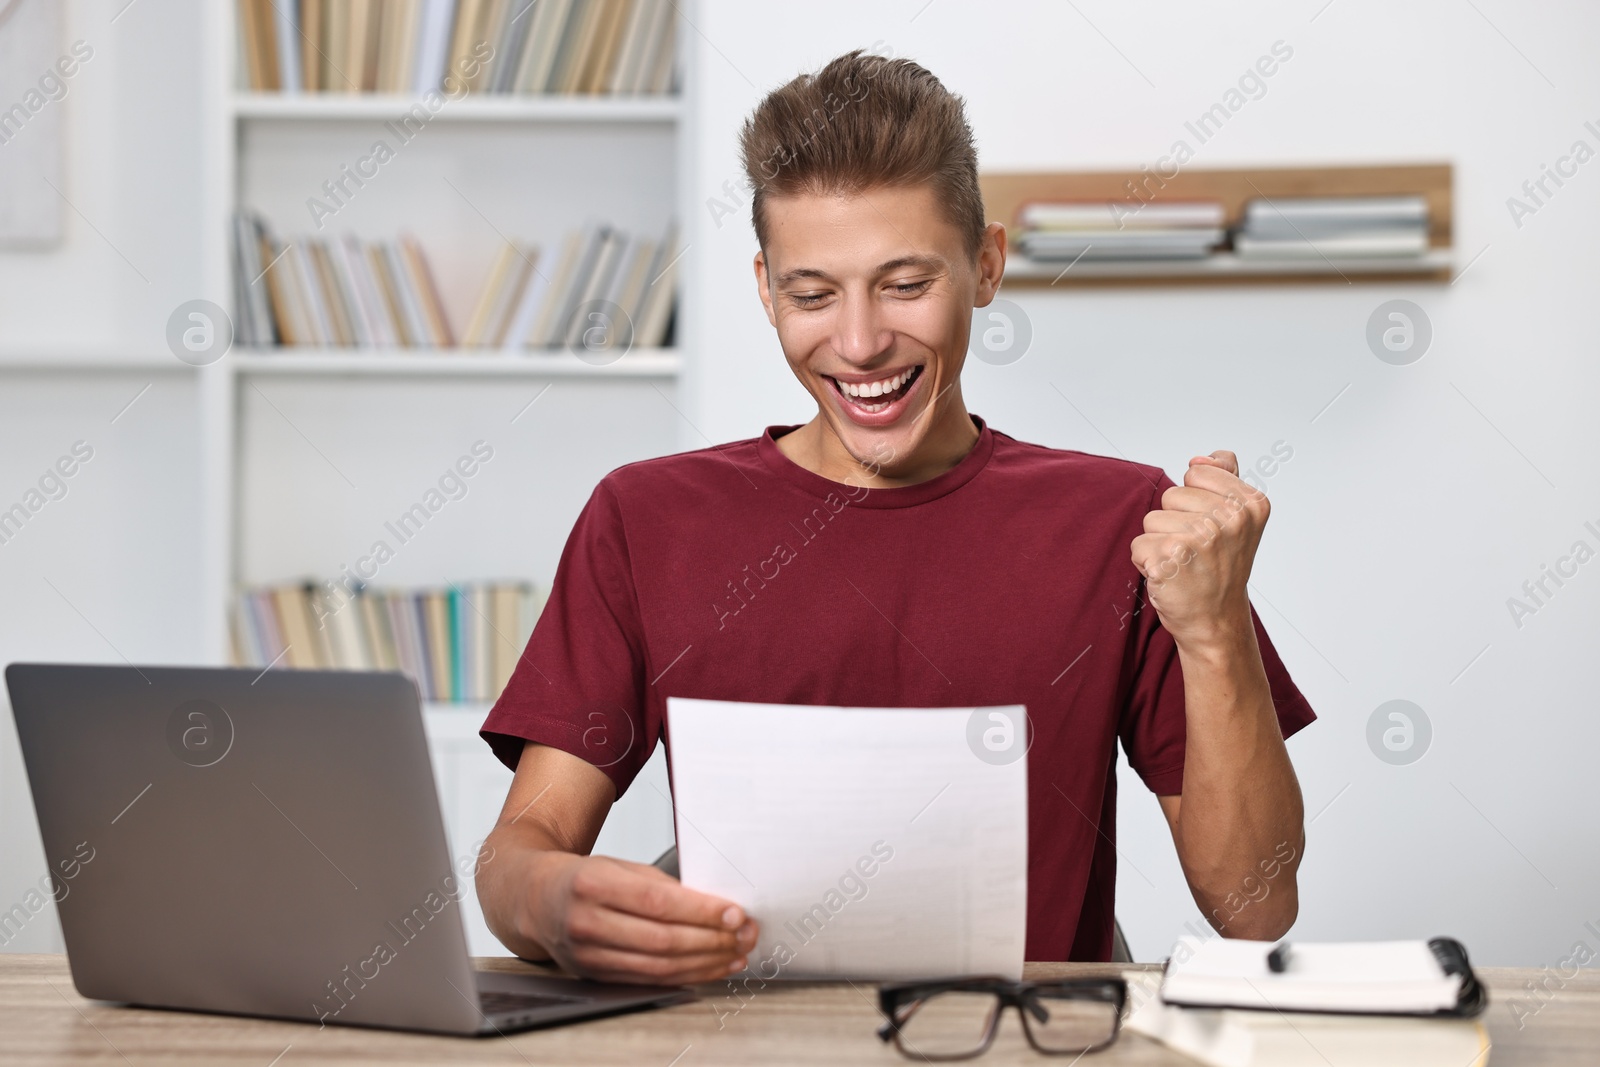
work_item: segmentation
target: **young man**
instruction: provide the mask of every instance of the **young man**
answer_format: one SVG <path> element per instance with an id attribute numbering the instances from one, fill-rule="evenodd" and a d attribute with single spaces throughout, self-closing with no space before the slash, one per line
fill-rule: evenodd
<path id="1" fill-rule="evenodd" d="M 1028 960 L 1108 960 L 1114 924 L 1116 744 L 1160 801 L 1196 902 L 1225 935 L 1277 939 L 1295 920 L 1304 808 L 1283 739 L 1315 718 L 1253 615 L 1245 586 L 1268 513 L 1267 499 L 1240 480 L 1232 453 L 1193 457 L 1180 487 L 1157 467 L 1020 443 L 966 412 L 959 383 L 974 309 L 994 299 L 1006 260 L 1005 228 L 984 218 L 972 138 L 960 101 L 916 63 L 855 52 L 771 93 L 744 126 L 741 148 L 752 187 L 758 293 L 793 372 L 819 405 L 813 420 L 729 445 L 628 465 L 603 479 L 575 525 L 529 648 L 482 734 L 516 775 L 477 884 L 488 924 L 513 952 L 599 978 L 679 983 L 715 979 L 743 969 L 757 930 L 740 908 L 689 889 L 654 868 L 589 854 L 607 812 L 662 739 L 667 696 L 856 707 L 1025 705 L 1030 719 Z"/>

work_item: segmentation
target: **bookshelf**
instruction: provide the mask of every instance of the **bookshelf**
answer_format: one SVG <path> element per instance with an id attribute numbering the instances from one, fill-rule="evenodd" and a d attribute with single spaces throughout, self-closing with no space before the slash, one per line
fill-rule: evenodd
<path id="1" fill-rule="evenodd" d="M 155 358 L 196 376 L 201 432 L 202 548 L 199 561 L 208 660 L 229 662 L 231 608 L 240 588 L 331 577 L 473 440 L 486 438 L 497 450 L 468 495 L 402 549 L 375 586 L 419 587 L 474 580 L 531 580 L 548 587 L 572 520 L 600 476 L 622 463 L 678 450 L 684 432 L 675 406 L 684 348 L 681 317 L 670 348 L 638 348 L 597 366 L 561 349 L 236 346 L 214 364 L 191 369 L 163 354 Z M 234 212 L 258 211 L 280 235 L 350 233 L 365 241 L 388 240 L 405 229 L 423 245 L 458 337 L 505 241 L 530 242 L 554 257 L 567 233 L 596 218 L 627 232 L 656 236 L 695 208 L 687 193 L 684 98 L 695 87 L 684 34 L 693 9 L 673 3 L 678 91 L 665 95 L 477 93 L 444 99 L 414 138 L 396 146 L 398 154 L 318 231 L 305 203 L 326 180 L 359 157 L 419 100 L 409 93 L 251 92 L 241 47 L 239 1 L 205 5 L 206 116 L 204 297 L 234 312 Z M 493 824 L 511 777 L 476 736 L 488 704 L 426 703 L 424 717 L 452 855 L 462 853 Z M 611 813 L 599 848 L 645 861 L 672 839 L 670 812 L 643 781 Z M 463 902 L 473 952 L 498 953 L 473 899 Z M 678 270 L 679 306 L 690 275 Z"/>
<path id="2" fill-rule="evenodd" d="M 1018 211 L 1029 201 L 1087 201 L 1135 207 L 1141 201 L 1156 204 L 1196 200 L 1220 200 L 1227 228 L 1236 225 L 1248 200 L 1272 198 L 1422 195 L 1428 204 L 1428 249 L 1416 258 L 1312 258 L 1291 262 L 1243 258 L 1229 251 L 1216 252 L 1203 259 L 1182 260 L 1042 262 L 1015 255 L 1008 260 L 1005 281 L 1024 287 L 1115 286 L 1149 284 L 1247 284 L 1406 281 L 1450 281 L 1453 276 L 1453 167 L 1447 163 L 1391 165 L 1339 165 L 1287 168 L 1191 168 L 1166 178 L 1137 171 L 983 173 L 980 177 L 988 217 L 1004 223 L 1014 241 L 1018 233 Z M 1130 189 L 1144 189 L 1136 200 Z"/>

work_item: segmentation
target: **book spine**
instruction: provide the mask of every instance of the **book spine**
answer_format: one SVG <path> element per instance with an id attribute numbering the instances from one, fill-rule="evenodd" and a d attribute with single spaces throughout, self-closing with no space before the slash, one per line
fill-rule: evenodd
<path id="1" fill-rule="evenodd" d="M 669 3 L 662 27 L 659 46 L 654 58 L 654 63 L 647 82 L 643 87 L 643 91 L 659 95 L 667 94 L 673 91 L 676 71 L 677 33 L 679 14 L 676 4 Z"/>
<path id="2" fill-rule="evenodd" d="M 366 247 L 366 258 L 374 281 L 381 295 L 390 333 L 396 347 L 411 347 L 416 343 L 410 335 L 401 297 L 396 288 L 395 280 L 391 278 L 387 260 L 380 244 L 375 243 Z"/>
<path id="3" fill-rule="evenodd" d="M 261 660 L 262 648 L 259 632 L 255 624 L 247 597 L 241 596 L 236 599 L 232 616 L 233 648 L 233 664 L 239 666 L 265 666 Z"/>
<path id="4" fill-rule="evenodd" d="M 339 667 L 332 630 L 328 623 L 328 617 L 319 589 L 311 581 L 306 581 L 299 588 L 299 605 L 305 616 L 305 624 L 312 639 L 315 661 L 312 665 L 319 668 Z M 318 606 L 324 607 L 319 617 Z"/>
<path id="5" fill-rule="evenodd" d="M 383 242 L 380 246 L 405 322 L 407 335 L 411 338 L 413 347 L 430 347 L 432 342 L 422 309 L 422 298 L 416 291 L 395 244 L 391 242 Z"/>
<path id="6" fill-rule="evenodd" d="M 494 44 L 495 50 L 485 82 L 486 91 L 502 94 L 510 92 L 513 86 L 524 45 L 535 19 L 527 8 L 527 0 L 511 0 L 503 15 L 501 29 Z"/>
<path id="7" fill-rule="evenodd" d="M 429 687 L 431 699 L 439 703 L 449 700 L 448 655 L 448 631 L 440 623 L 439 598 L 437 593 L 417 593 L 415 600 L 417 607 L 419 629 L 428 667 Z"/>
<path id="8" fill-rule="evenodd" d="M 438 286 L 421 245 L 410 235 L 402 234 L 400 239 L 402 251 L 421 301 L 423 310 L 435 345 L 442 348 L 453 346 L 454 337 Z"/>
<path id="9" fill-rule="evenodd" d="M 298 95 L 302 89 L 301 56 L 302 45 L 299 24 L 299 12 L 296 3 L 278 0 L 271 5 L 276 27 L 276 40 L 278 53 L 280 91 L 288 95 Z"/>
<path id="10" fill-rule="evenodd" d="M 505 273 L 509 268 L 512 247 L 509 242 L 503 242 L 486 278 L 461 339 L 462 346 L 475 347 L 481 345 L 493 307 L 494 299 Z"/>
<path id="11" fill-rule="evenodd" d="M 271 93 L 282 90 L 282 82 L 279 53 L 280 47 L 287 48 L 292 42 L 280 41 L 277 21 L 271 0 L 255 0 L 256 10 L 256 22 L 259 28 L 263 45 L 264 88 Z"/>
<path id="12" fill-rule="evenodd" d="M 424 0 L 407 0 L 399 17 L 402 23 L 395 47 L 394 67 L 391 79 L 391 91 L 395 93 L 406 93 L 412 89 L 416 76 L 417 55 L 422 27 Z"/>
<path id="13" fill-rule="evenodd" d="M 535 266 L 519 299 L 509 311 L 502 342 L 503 347 L 510 349 L 520 347 L 526 344 L 534 322 L 549 291 L 549 276 Z M 536 266 L 540 255 L 538 248 L 530 245 L 527 251 Z"/>
<path id="14" fill-rule="evenodd" d="M 463 647 L 465 642 L 462 596 L 460 589 L 452 586 L 448 595 L 450 674 L 451 687 L 449 699 L 460 704 L 464 699 Z"/>
<path id="15" fill-rule="evenodd" d="M 326 0 L 301 0 L 299 7 L 300 30 L 300 67 L 302 87 L 308 92 L 320 92 L 323 88 L 321 73 L 325 18 L 323 7 Z"/>
<path id="16" fill-rule="evenodd" d="M 535 269 L 534 260 L 535 254 L 531 248 L 519 247 L 512 272 L 506 279 L 506 284 L 497 299 L 490 325 L 490 329 L 484 340 L 485 346 L 498 347 L 504 345 L 528 287 L 532 282 Z"/>
<path id="17" fill-rule="evenodd" d="M 421 0 L 422 7 L 414 50 L 411 89 L 417 95 L 440 89 L 445 61 L 445 51 L 448 47 L 452 0 Z"/>
<path id="18" fill-rule="evenodd" d="M 356 340 L 352 317 L 352 310 L 347 303 L 324 243 L 319 241 L 308 241 L 307 246 L 315 272 L 318 288 L 326 307 L 332 342 L 341 347 L 352 347 Z"/>
<path id="19" fill-rule="evenodd" d="M 269 268 L 270 247 L 265 238 L 264 227 L 259 217 L 251 215 L 245 218 L 244 238 L 250 242 L 252 250 L 250 254 L 251 273 L 241 280 L 251 312 L 253 327 L 248 343 L 258 347 L 270 347 L 278 342 L 271 306 L 270 287 L 265 276 Z"/>
<path id="20" fill-rule="evenodd" d="M 324 91 L 344 93 L 355 91 L 358 87 L 348 69 L 348 39 L 350 28 L 351 5 L 355 0 L 323 0 L 324 18 L 323 50 L 319 58 L 322 66 L 322 80 Z"/>
<path id="21" fill-rule="evenodd" d="M 653 0 L 634 0 L 630 7 L 622 36 L 618 54 L 607 79 L 606 92 L 614 94 L 628 90 L 644 43 L 646 33 L 653 15 Z"/>
<path id="22" fill-rule="evenodd" d="M 473 701 L 489 700 L 492 676 L 491 661 L 493 646 L 493 639 L 490 622 L 492 586 L 481 584 L 474 587 L 474 602 L 472 606 L 473 658 Z"/>
<path id="23" fill-rule="evenodd" d="M 285 650 L 285 644 L 276 611 L 274 600 L 269 590 L 256 590 L 246 593 L 257 630 L 262 634 L 262 649 L 263 661 L 260 665 L 264 669 L 276 663 Z"/>
<path id="24" fill-rule="evenodd" d="M 543 94 L 549 91 L 552 76 L 574 7 L 574 0 L 540 0 L 545 8 L 544 17 L 536 31 L 538 38 L 537 47 L 531 50 L 525 72 L 519 74 L 518 87 L 523 92 Z"/>
<path id="25" fill-rule="evenodd" d="M 371 259 L 357 238 L 347 235 L 339 241 L 361 305 L 361 312 L 366 322 L 367 330 L 375 347 L 396 347 L 397 343 L 389 310 L 381 288 L 373 271 Z"/>

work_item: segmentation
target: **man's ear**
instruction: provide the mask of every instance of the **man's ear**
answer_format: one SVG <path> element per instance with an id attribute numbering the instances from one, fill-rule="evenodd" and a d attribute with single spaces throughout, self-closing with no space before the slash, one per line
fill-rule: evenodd
<path id="1" fill-rule="evenodd" d="M 758 251 L 754 258 L 753 264 L 758 290 L 758 295 L 766 312 L 770 324 L 776 329 L 776 316 L 769 285 L 768 274 L 764 251 Z"/>
<path id="2" fill-rule="evenodd" d="M 985 230 L 978 258 L 978 282 L 974 307 L 985 307 L 993 300 L 1000 287 L 1007 254 L 1007 235 L 1004 225 L 997 222 L 990 222 Z"/>

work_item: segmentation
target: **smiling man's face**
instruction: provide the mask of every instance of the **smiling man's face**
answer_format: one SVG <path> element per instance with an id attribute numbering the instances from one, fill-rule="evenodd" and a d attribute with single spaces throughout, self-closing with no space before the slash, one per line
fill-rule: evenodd
<path id="1" fill-rule="evenodd" d="M 787 455 L 818 473 L 840 481 L 882 486 L 922 481 L 957 463 L 977 438 L 961 395 L 959 377 L 965 360 L 973 308 L 987 305 L 995 295 L 1004 261 L 1005 231 L 997 223 L 989 226 L 976 262 L 967 253 L 962 233 L 946 217 L 929 185 L 869 189 L 860 194 L 804 194 L 766 199 L 767 245 L 754 261 L 760 295 L 792 371 L 818 402 L 819 418 L 778 441 Z"/>

